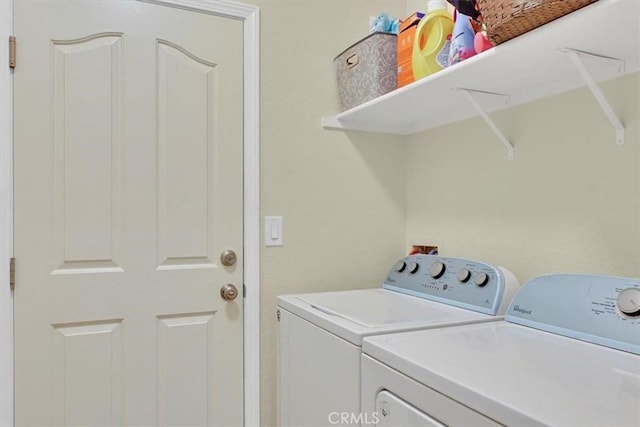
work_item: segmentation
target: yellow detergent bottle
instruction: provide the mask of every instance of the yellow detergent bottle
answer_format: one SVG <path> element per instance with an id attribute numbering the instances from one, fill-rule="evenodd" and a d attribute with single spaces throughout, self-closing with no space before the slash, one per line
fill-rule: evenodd
<path id="1" fill-rule="evenodd" d="M 412 59 L 414 79 L 417 80 L 439 71 L 448 66 L 449 47 L 451 42 L 451 35 L 453 31 L 454 22 L 448 11 L 444 0 L 430 0 L 428 3 L 428 14 L 419 22 L 414 41 Z"/>

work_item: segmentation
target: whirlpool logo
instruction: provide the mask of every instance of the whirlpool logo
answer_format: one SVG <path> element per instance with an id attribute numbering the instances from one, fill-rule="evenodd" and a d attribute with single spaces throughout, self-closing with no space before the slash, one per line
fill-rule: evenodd
<path id="1" fill-rule="evenodd" d="M 512 310 L 514 312 L 518 312 L 522 314 L 530 315 L 532 312 L 532 310 L 530 308 L 529 310 L 522 308 L 518 305 L 515 305 Z"/>

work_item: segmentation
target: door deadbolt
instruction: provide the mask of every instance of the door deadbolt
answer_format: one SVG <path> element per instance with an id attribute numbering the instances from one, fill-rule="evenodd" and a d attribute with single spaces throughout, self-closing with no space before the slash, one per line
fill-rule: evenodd
<path id="1" fill-rule="evenodd" d="M 221 254 L 220 258 L 221 262 L 224 266 L 231 266 L 235 264 L 237 260 L 237 254 L 232 250 L 226 250 Z"/>
<path id="2" fill-rule="evenodd" d="M 238 295 L 238 291 L 234 284 L 226 284 L 225 285 L 221 287 L 220 293 L 222 298 L 227 301 L 231 301 L 235 299 Z"/>

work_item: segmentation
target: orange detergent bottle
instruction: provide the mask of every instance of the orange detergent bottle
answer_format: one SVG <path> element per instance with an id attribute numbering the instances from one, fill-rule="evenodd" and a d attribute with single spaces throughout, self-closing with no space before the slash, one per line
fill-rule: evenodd
<path id="1" fill-rule="evenodd" d="M 428 13 L 419 23 L 414 40 L 412 60 L 414 78 L 417 80 L 439 71 L 448 66 L 448 61 L 451 38 L 454 26 L 454 22 L 448 10 L 444 0 L 430 0 L 428 3 Z"/>

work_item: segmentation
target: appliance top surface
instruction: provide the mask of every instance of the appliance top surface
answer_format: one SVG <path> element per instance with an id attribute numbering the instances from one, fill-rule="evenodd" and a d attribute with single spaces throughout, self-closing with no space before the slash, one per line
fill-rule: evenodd
<path id="1" fill-rule="evenodd" d="M 370 289 L 282 296 L 278 297 L 278 306 L 291 312 L 296 315 L 357 345 L 361 345 L 363 337 L 373 335 L 435 327 L 498 320 L 502 317 L 488 315 L 379 288 Z"/>
<path id="2" fill-rule="evenodd" d="M 506 424 L 536 423 L 572 426 L 640 425 L 640 356 L 626 352 L 503 321 L 370 337 L 363 340 L 363 351 L 370 356 L 463 404 Z"/>
<path id="3" fill-rule="evenodd" d="M 388 325 L 415 323 L 446 322 L 462 319 L 476 319 L 485 317 L 486 315 L 467 310 L 382 289 L 370 289 L 328 293 L 321 293 L 302 295 L 297 296 L 296 298 L 312 307 L 341 317 L 365 328 L 375 328 Z"/>

